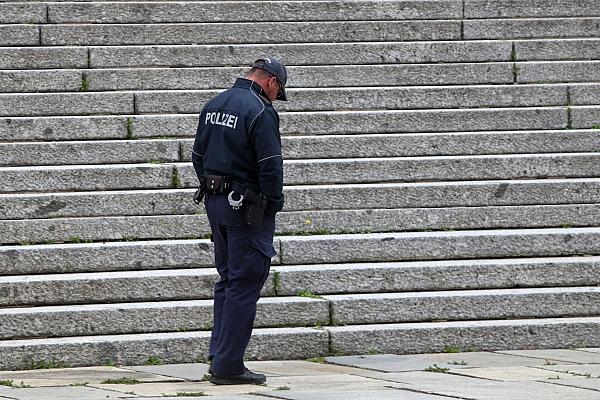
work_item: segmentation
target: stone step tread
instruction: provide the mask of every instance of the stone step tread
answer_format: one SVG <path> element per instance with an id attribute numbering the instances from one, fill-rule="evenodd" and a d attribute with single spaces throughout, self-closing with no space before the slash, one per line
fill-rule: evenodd
<path id="1" fill-rule="evenodd" d="M 51 23 L 151 23 L 174 22 L 217 22 L 302 21 L 352 20 L 440 19 L 462 18 L 462 4 L 456 0 L 408 1 L 393 2 L 372 0 L 368 2 L 327 1 L 311 2 L 301 1 L 285 2 L 281 1 L 273 2 L 256 1 L 238 2 L 163 2 L 159 1 L 148 3 L 58 3 L 49 5 L 49 19 Z"/>
<path id="2" fill-rule="evenodd" d="M 210 331 L 195 331 L 193 332 L 181 332 L 111 335 L 17 340 L 0 340 L 0 346 L 3 356 L 0 362 L 0 368 L 4 370 L 22 369 L 27 366 L 27 359 L 60 361 L 70 366 L 105 365 L 107 358 L 117 364 L 128 365 L 143 365 L 151 355 L 167 363 L 197 362 L 207 356 L 210 337 Z M 326 354 L 328 350 L 328 335 L 326 331 L 310 328 L 294 327 L 296 328 L 259 328 L 255 329 L 246 354 L 250 359 L 303 359 Z"/>
<path id="3" fill-rule="evenodd" d="M 457 155 L 568 153 L 594 152 L 600 150 L 600 130 L 562 130 L 554 131 L 475 132 L 471 133 L 379 134 L 300 136 L 282 136 L 283 159 L 355 158 Z M 20 142 L 0 143 L 0 166 L 68 165 L 155 162 L 191 161 L 194 138 L 168 140 L 156 139 L 43 142 Z"/>
<path id="4" fill-rule="evenodd" d="M 597 126 L 600 113 L 600 106 L 588 106 L 492 108 L 409 110 L 288 112 L 281 112 L 280 131 L 285 135 L 357 134 L 374 133 L 405 133 L 491 131 L 589 129 Z M 193 137 L 197 128 L 198 114 L 170 114 L 165 115 L 68 116 L 0 118 L 0 141 L 71 140 L 142 138 L 178 138 Z"/>
<path id="5" fill-rule="evenodd" d="M 67 305 L 0 309 L 0 339 L 91 335 L 133 333 L 210 330 L 213 322 L 213 300 L 184 300 L 182 301 L 163 301 L 130 303 Z M 324 325 L 329 324 L 329 305 L 327 301 L 303 297 L 264 297 L 257 303 L 257 316 L 253 327 L 307 326 Z"/>
<path id="6" fill-rule="evenodd" d="M 600 178 L 570 178 L 566 179 L 538 179 L 478 181 L 396 183 L 316 185 L 285 186 L 284 191 L 286 199 L 285 211 L 379 209 L 383 203 L 389 208 L 440 207 L 457 207 L 556 204 L 591 204 L 600 203 Z M 86 192 L 0 194 L 0 209 L 5 219 L 22 219 L 109 216 L 140 216 L 147 215 L 194 214 L 203 211 L 191 201 L 194 189 L 155 189 L 149 190 L 125 190 Z"/>
<path id="7" fill-rule="evenodd" d="M 585 37 L 596 38 L 600 32 L 600 28 L 598 24 L 600 17 L 584 17 L 531 18 L 500 19 L 468 20 L 464 20 L 464 38 L 469 39 L 519 39 L 562 38 L 581 38 Z"/>
<path id="8" fill-rule="evenodd" d="M 358 42 L 411 40 L 416 41 L 455 40 L 461 39 L 461 20 L 443 20 L 376 21 L 294 22 L 212 23 L 140 24 L 78 24 L 41 25 L 41 44 L 37 26 L 33 27 L 37 36 L 34 43 L 26 42 L 24 44 L 59 45 L 103 45 L 194 44 L 230 44 L 332 42 Z M 589 28 L 585 23 L 584 26 L 575 25 L 571 28 L 574 33 L 579 33 L 584 28 Z M 308 31 L 312 33 L 308 36 L 304 33 Z M 475 34 L 469 38 L 476 38 Z"/>
<path id="9" fill-rule="evenodd" d="M 284 185 L 388 182 L 449 181 L 563 177 L 600 177 L 600 153 L 565 153 L 500 155 L 401 157 L 295 160 L 284 160 Z M 179 163 L 157 164 L 145 163 L 141 164 L 80 165 L 0 167 L 0 176 L 3 182 L 0 186 L 0 192 L 41 192 L 127 189 L 197 187 L 198 179 L 191 163 Z"/>
<path id="10" fill-rule="evenodd" d="M 334 351 L 343 354 L 365 354 L 371 351 L 396 354 L 429 353 L 440 352 L 451 343 L 465 349 L 478 350 L 577 347 L 598 347 L 597 336 L 600 329 L 600 317 L 581 317 L 479 321 L 466 321 L 363 325 L 316 328 L 259 328 L 254 331 L 246 356 L 250 359 L 299 359 L 326 355 Z M 27 366 L 23 359 L 52 360 L 72 366 L 102 365 L 108 358 L 119 365 L 141 365 L 152 355 L 167 363 L 198 362 L 198 355 L 207 354 L 210 332 L 185 332 L 34 339 L 0 341 L 3 357 L 0 367 L 4 369 L 18 369 Z M 84 360 L 80 354 L 87 354 Z"/>
<path id="11" fill-rule="evenodd" d="M 543 0 L 523 1 L 497 1 L 491 2 L 487 0 L 469 0 L 465 5 L 465 18 L 492 18 L 555 17 L 578 16 L 584 17 L 595 16 L 600 16 L 600 8 L 598 2 L 594 0 L 586 0 L 574 2 L 567 0 L 556 0 L 550 3 Z"/>
<path id="12" fill-rule="evenodd" d="M 279 254 L 274 258 L 273 263 L 286 265 L 355 262 L 408 261 L 451 259 L 475 259 L 486 258 L 567 256 L 600 254 L 600 228 L 596 227 L 581 228 L 547 228 L 418 232 L 404 232 L 314 235 L 310 236 L 279 236 L 274 239 L 274 246 Z M 181 239 L 120 242 L 58 244 L 0 247 L 0 260 L 5 274 L 18 274 L 24 271 L 54 271 L 119 269 L 118 273 L 125 274 L 124 269 L 176 268 L 206 266 L 212 265 L 212 245 L 208 239 Z M 18 276 L 9 279 L 23 280 L 27 277 Z M 136 259 L 130 259 L 129 254 L 137 254 Z M 144 274 L 145 270 L 136 273 Z"/>
<path id="13" fill-rule="evenodd" d="M 276 234 L 304 234 L 343 233 L 483 229 L 570 227 L 600 226 L 600 204 L 573 204 L 564 205 L 502 206 L 392 209 L 309 211 L 283 212 L 277 215 Z M 205 237 L 211 233 L 207 215 L 191 215 L 144 216 L 132 217 L 98 217 L 10 220 L 0 220 L 0 244 L 29 244 L 118 240 L 179 239 Z"/>

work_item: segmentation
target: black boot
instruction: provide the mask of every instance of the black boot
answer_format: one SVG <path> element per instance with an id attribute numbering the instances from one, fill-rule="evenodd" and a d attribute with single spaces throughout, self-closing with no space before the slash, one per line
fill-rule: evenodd
<path id="1" fill-rule="evenodd" d="M 211 373 L 210 382 L 217 385 L 226 385 L 249 384 L 262 384 L 266 382 L 266 375 L 254 373 L 247 369 L 244 373 L 239 375 L 222 375 Z"/>

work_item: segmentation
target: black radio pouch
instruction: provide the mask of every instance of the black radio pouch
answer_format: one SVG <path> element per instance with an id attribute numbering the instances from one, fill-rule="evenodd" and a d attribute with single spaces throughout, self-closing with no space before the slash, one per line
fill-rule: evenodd
<path id="1" fill-rule="evenodd" d="M 267 204 L 267 199 L 262 193 L 257 194 L 250 190 L 248 188 L 244 194 L 244 199 L 246 200 L 244 216 L 245 222 L 248 226 L 257 227 L 261 225 Z"/>

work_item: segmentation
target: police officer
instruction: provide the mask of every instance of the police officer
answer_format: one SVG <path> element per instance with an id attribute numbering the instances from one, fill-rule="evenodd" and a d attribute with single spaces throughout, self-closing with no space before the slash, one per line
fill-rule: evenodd
<path id="1" fill-rule="evenodd" d="M 244 78 L 237 79 L 232 87 L 209 101 L 200 114 L 192 156 L 193 165 L 201 185 L 196 200 L 206 192 L 204 202 L 211 227 L 215 254 L 215 262 L 220 278 L 214 289 L 214 321 L 209 350 L 211 382 L 217 384 L 263 383 L 267 380 L 264 375 L 251 372 L 244 367 L 243 357 L 250 338 L 260 292 L 269 274 L 271 258 L 276 254 L 273 245 L 275 215 L 284 205 L 283 186 L 283 166 L 279 125 L 279 116 L 271 104 L 275 99 L 286 101 L 287 72 L 285 66 L 276 58 L 264 58 L 256 60 Z"/>

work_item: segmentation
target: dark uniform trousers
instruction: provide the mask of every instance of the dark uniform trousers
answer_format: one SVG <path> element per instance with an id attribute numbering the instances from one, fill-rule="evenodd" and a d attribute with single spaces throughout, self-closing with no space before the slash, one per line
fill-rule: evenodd
<path id="1" fill-rule="evenodd" d="M 216 267 L 221 278 L 214 286 L 214 323 L 208 356 L 213 358 L 213 372 L 222 375 L 237 375 L 245 372 L 243 361 L 244 352 L 249 342 L 256 313 L 256 304 L 268 276 L 272 257 L 276 255 L 273 245 L 273 238 L 275 226 L 275 216 L 265 214 L 261 227 L 252 227 L 246 224 L 243 217 L 244 205 L 236 211 L 231 207 L 225 194 L 206 194 L 205 205 L 211 227 L 213 237 Z"/>

